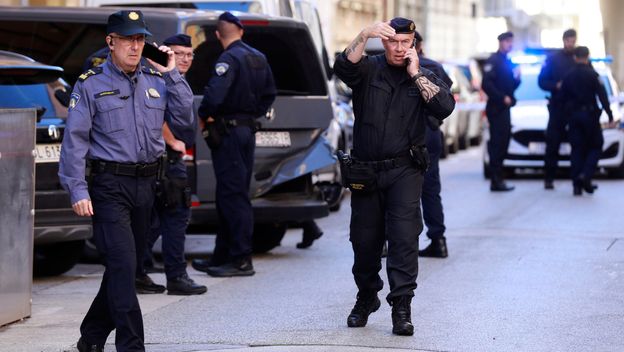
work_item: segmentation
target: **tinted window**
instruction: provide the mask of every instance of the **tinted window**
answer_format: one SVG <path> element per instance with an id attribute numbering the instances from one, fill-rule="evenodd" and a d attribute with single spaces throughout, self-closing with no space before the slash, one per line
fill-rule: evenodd
<path id="1" fill-rule="evenodd" d="M 537 81 L 538 77 L 538 73 L 528 73 L 522 75 L 521 80 L 521 84 L 515 92 L 515 96 L 518 101 L 533 100 L 542 100 L 549 96 L 549 93 L 541 89 L 538 85 Z"/>
<path id="2" fill-rule="evenodd" d="M 316 51 L 307 31 L 299 28 L 258 27 L 247 26 L 243 41 L 262 52 L 266 57 L 272 69 L 279 95 L 327 95 L 325 78 Z M 193 64 L 187 74 L 187 79 L 195 94 L 202 94 L 204 88 L 213 73 L 216 60 L 223 50 L 216 38 L 214 33 L 215 27 L 209 26 L 201 28 L 201 35 L 197 36 L 197 26 L 191 26 L 186 29 L 188 34 L 202 39 L 195 49 L 195 56 Z"/>
<path id="3" fill-rule="evenodd" d="M 46 110 L 42 118 L 66 117 L 67 110 L 59 106 L 58 103 L 53 103 L 53 86 L 55 84 L 38 84 L 16 85 L 0 85 L 0 108 L 37 108 L 42 107 Z"/>

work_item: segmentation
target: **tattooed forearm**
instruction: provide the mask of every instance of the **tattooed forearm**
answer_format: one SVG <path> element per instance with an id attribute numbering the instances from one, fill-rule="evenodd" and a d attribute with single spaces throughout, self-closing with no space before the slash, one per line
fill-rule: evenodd
<path id="1" fill-rule="evenodd" d="M 429 102 L 440 90 L 440 88 L 429 80 L 426 76 L 419 76 L 415 81 L 415 83 L 420 90 L 421 95 L 425 101 L 425 102 Z"/>
<path id="2" fill-rule="evenodd" d="M 360 33 L 347 48 L 345 52 L 348 57 L 352 52 L 354 52 L 358 46 L 364 42 L 364 39 L 362 33 Z"/>

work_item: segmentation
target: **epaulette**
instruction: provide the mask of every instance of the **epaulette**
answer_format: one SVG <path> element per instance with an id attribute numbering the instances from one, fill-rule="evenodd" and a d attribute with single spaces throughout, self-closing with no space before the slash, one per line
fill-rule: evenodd
<path id="1" fill-rule="evenodd" d="M 103 72 L 103 68 L 101 67 L 93 67 L 80 75 L 78 78 L 78 80 L 82 82 L 86 80 L 88 78 L 95 75 L 99 74 Z"/>
<path id="2" fill-rule="evenodd" d="M 142 71 L 145 73 L 161 77 L 163 77 L 162 74 L 162 73 L 151 68 L 145 67 L 147 66 L 142 66 Z"/>

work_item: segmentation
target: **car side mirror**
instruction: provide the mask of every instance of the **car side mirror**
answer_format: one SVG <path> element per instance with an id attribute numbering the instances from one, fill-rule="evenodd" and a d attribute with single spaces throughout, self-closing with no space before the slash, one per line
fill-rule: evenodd
<path id="1" fill-rule="evenodd" d="M 59 101 L 59 103 L 65 107 L 69 107 L 70 99 L 70 94 L 68 89 L 56 89 L 54 93 L 55 98 Z"/>

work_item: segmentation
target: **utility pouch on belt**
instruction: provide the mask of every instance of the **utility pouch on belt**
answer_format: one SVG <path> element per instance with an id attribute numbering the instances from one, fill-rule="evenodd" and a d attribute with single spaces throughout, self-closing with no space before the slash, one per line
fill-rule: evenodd
<path id="1" fill-rule="evenodd" d="M 415 167 L 423 173 L 427 171 L 430 164 L 430 159 L 428 151 L 425 145 L 414 145 L 410 147 L 409 154 L 413 162 Z"/>
<path id="2" fill-rule="evenodd" d="M 377 184 L 377 177 L 374 168 L 370 165 L 363 163 L 359 163 L 353 160 L 351 156 L 340 150 L 336 153 L 339 159 L 343 186 L 349 189 L 354 193 L 370 193 L 376 190 Z"/>
<path id="3" fill-rule="evenodd" d="M 190 206 L 190 189 L 188 186 L 187 180 L 182 178 L 165 178 L 159 182 L 156 194 L 160 206 L 167 209 L 174 209 L 184 204 Z"/>
<path id="4" fill-rule="evenodd" d="M 202 132 L 202 135 L 208 146 L 212 149 L 216 149 L 221 145 L 222 141 L 222 137 L 226 132 L 226 127 L 223 119 L 219 118 L 215 118 L 215 121 L 210 123 L 206 123 L 205 128 Z"/>

